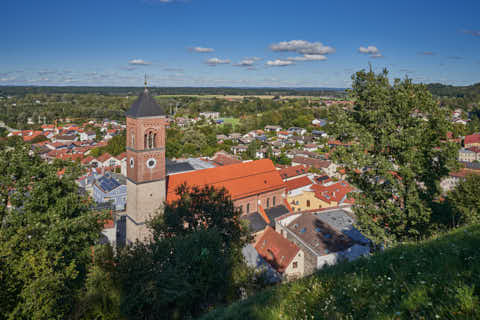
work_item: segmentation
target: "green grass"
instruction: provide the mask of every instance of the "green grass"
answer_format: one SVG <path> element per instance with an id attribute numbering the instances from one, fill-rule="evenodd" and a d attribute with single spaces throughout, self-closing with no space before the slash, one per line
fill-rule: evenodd
<path id="1" fill-rule="evenodd" d="M 352 263 L 347 262 L 321 270 L 313 276 L 265 290 L 245 300 L 207 314 L 202 319 L 392 319 L 480 319 L 480 226 L 466 227 L 424 242 L 404 244 L 367 258 L 360 259 Z"/>
<path id="2" fill-rule="evenodd" d="M 233 128 L 234 127 L 240 123 L 240 120 L 237 118 L 221 118 L 219 119 L 224 121 L 224 124 L 232 124 Z"/>

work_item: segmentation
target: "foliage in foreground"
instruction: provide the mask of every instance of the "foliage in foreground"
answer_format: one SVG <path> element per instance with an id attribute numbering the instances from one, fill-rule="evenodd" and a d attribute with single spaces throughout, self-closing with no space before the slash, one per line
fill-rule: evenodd
<path id="1" fill-rule="evenodd" d="M 117 258 L 116 276 L 122 290 L 121 310 L 130 319 L 182 319 L 200 315 L 222 304 L 229 303 L 239 298 L 241 294 L 255 290 L 254 276 L 244 263 L 241 253 L 241 248 L 248 239 L 248 231 L 240 222 L 240 210 L 234 208 L 232 200 L 225 189 L 216 189 L 212 187 L 189 187 L 182 185 L 177 190 L 180 199 L 166 205 L 163 215 L 156 216 L 150 224 L 153 232 L 153 239 L 146 243 L 137 243 L 127 250 L 120 252 Z"/>
<path id="2" fill-rule="evenodd" d="M 480 226 L 476 225 L 459 229 L 448 234 L 422 242 L 404 244 L 373 256 L 350 263 L 344 263 L 322 270 L 310 277 L 294 282 L 266 290 L 242 302 L 236 303 L 226 308 L 216 310 L 201 319 L 381 319 L 480 319 L 480 252 L 478 248 L 480 244 Z"/>
<path id="3" fill-rule="evenodd" d="M 97 239 L 102 226 L 100 221 L 103 217 L 92 212 L 88 201 L 80 195 L 74 180 L 76 176 L 73 170 L 68 169 L 62 179 L 57 176 L 57 172 L 64 164 L 51 165 L 34 155 L 29 155 L 29 149 L 26 145 L 20 144 L 10 151 L 0 151 L 0 240 L 0 319 L 65 319 L 74 306 L 78 291 L 85 286 L 87 268 L 91 262 L 90 247 Z"/>

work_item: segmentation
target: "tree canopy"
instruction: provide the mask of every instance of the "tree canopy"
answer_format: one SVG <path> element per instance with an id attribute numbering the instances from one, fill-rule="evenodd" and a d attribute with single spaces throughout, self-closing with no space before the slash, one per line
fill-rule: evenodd
<path id="1" fill-rule="evenodd" d="M 449 129 L 445 110 L 440 107 L 423 85 L 414 84 L 410 79 L 401 80 L 397 79 L 391 84 L 388 78 L 388 73 L 385 69 L 382 73 L 376 74 L 372 71 L 361 71 L 352 76 L 352 86 L 351 95 L 355 102 L 353 109 L 332 108 L 330 115 L 335 123 L 331 131 L 341 140 L 351 142 L 351 146 L 337 148 L 333 158 L 344 165 L 348 177 L 362 192 L 355 196 L 356 202 L 354 210 L 358 218 L 359 227 L 377 241 L 391 241 L 422 238 L 429 228 L 432 211 L 432 202 L 440 193 L 439 180 L 448 174 L 449 170 L 455 163 L 457 149 L 454 144 L 443 141 Z"/>
<path id="2" fill-rule="evenodd" d="M 103 216 L 92 212 L 89 201 L 80 194 L 75 183 L 76 172 L 73 165 L 66 170 L 62 178 L 58 177 L 57 172 L 66 164 L 59 162 L 52 165 L 29 153 L 29 147 L 23 144 L 19 144 L 9 151 L 0 151 L 0 229 L 0 311 L 0 319 L 64 319 L 71 311 L 75 302 L 77 291 L 84 286 L 87 267 L 91 261 L 90 248 L 99 237 L 99 233 L 102 227 Z"/>
<path id="3" fill-rule="evenodd" d="M 184 185 L 176 189 L 179 199 L 165 206 L 164 215 L 159 215 L 150 223 L 154 236 L 152 241 L 147 243 L 136 242 L 130 249 L 120 253 L 118 259 L 118 277 L 123 291 L 122 310 L 131 319 L 181 319 L 199 315 L 216 306 L 239 299 L 242 292 L 252 288 L 254 280 L 253 275 L 245 265 L 240 249 L 249 240 L 247 228 L 239 221 L 240 211 L 234 208 L 232 202 L 225 189 L 218 190 L 212 187 L 188 187 Z"/>

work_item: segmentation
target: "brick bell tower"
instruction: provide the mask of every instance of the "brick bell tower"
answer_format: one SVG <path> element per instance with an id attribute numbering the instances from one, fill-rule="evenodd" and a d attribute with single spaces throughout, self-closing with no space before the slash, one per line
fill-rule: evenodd
<path id="1" fill-rule="evenodd" d="M 127 222 L 126 226 L 127 244 L 132 243 L 136 240 L 144 241 L 150 237 L 150 233 L 145 224 L 147 220 L 158 212 L 165 200 L 166 192 L 165 147 L 165 130 L 166 120 L 165 113 L 162 107 L 158 105 L 147 89 L 147 84 L 145 79 L 145 89 L 126 113 L 127 133 L 126 142 L 127 164 Z"/>

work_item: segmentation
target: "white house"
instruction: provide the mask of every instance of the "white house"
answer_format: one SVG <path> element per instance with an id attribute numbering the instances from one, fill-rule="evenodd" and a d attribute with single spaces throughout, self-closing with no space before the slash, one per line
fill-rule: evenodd
<path id="1" fill-rule="evenodd" d="M 95 131 L 85 131 L 81 133 L 80 134 L 80 141 L 94 140 L 96 138 L 96 134 Z"/>

